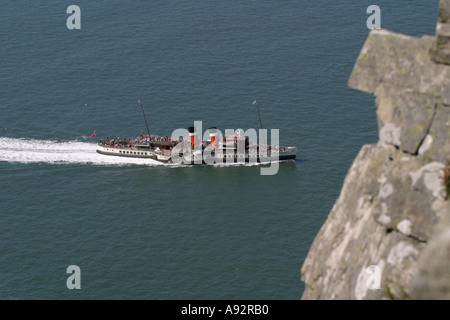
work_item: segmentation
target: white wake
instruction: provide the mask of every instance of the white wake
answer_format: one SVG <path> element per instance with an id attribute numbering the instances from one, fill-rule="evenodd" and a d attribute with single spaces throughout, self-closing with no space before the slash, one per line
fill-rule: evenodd
<path id="1" fill-rule="evenodd" d="M 189 165 L 182 164 L 164 163 L 152 159 L 132 158 L 116 156 L 103 155 L 96 152 L 97 142 L 70 141 L 64 142 L 49 140 L 41 140 L 21 138 L 12 138 L 0 137 L 0 162 L 19 163 L 37 163 L 60 164 L 76 164 L 99 165 L 114 165 L 121 166 L 130 165 L 184 167 Z M 244 166 L 248 166 L 261 165 L 261 163 L 224 163 L 222 164 L 214 164 L 213 167 Z"/>
<path id="2" fill-rule="evenodd" d="M 151 159 L 131 158 L 103 155 L 96 152 L 97 143 L 93 142 L 72 141 L 62 142 L 47 140 L 23 139 L 0 137 L 0 162 L 21 163 L 38 163 L 61 164 L 78 164 L 101 165 L 145 165 L 147 166 L 168 165 Z"/>

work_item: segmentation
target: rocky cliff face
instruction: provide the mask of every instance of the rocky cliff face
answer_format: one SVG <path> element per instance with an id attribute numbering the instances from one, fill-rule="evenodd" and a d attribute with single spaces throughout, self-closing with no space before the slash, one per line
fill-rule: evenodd
<path id="1" fill-rule="evenodd" d="M 377 144 L 363 146 L 346 177 L 339 197 L 313 243 L 302 268 L 302 279 L 305 283 L 304 299 L 372 299 L 439 298 L 450 299 L 450 216 L 450 200 L 446 200 L 447 194 L 444 182 L 444 171 L 450 160 L 450 0 L 441 0 L 436 36 L 411 37 L 383 30 L 373 30 L 364 44 L 349 81 L 349 86 L 376 95 L 379 140 Z"/>

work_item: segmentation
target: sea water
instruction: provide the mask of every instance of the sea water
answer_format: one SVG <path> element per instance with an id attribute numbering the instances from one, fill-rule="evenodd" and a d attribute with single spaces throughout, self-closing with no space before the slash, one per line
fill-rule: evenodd
<path id="1" fill-rule="evenodd" d="M 438 1 L 290 1 L 76 1 L 1 1 L 0 6 L 0 198 L 0 299 L 300 299 L 304 286 L 300 279 L 300 270 L 312 242 L 335 202 L 348 169 L 363 144 L 374 143 L 378 140 L 374 97 L 347 87 L 347 81 L 367 35 L 368 6 L 376 3 L 381 9 L 381 27 L 413 36 L 434 35 Z M 219 166 L 173 166 L 149 160 L 114 157 L 96 154 L 96 140 L 108 137 L 133 138 L 147 131 L 137 100 L 143 101 L 151 134 L 170 135 L 174 129 L 191 127 L 194 121 L 202 121 L 205 128 L 215 126 L 220 129 L 259 128 L 260 124 L 253 100 L 257 100 L 265 129 L 279 129 L 281 144 L 298 146 L 297 161 L 281 163 L 276 175 L 263 176 L 259 165 Z M 69 5 L 77 5 L 81 12 L 81 29 L 69 30 L 66 25 Z M 67 268 L 73 265 L 80 267 L 80 289 L 69 289 Z"/>

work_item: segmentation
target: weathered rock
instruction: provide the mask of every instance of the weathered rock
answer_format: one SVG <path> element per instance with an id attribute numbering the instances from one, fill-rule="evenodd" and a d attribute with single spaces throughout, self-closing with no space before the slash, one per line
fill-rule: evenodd
<path id="1" fill-rule="evenodd" d="M 435 113 L 436 103 L 436 98 L 432 96 L 399 89 L 396 93 L 392 88 L 387 88 L 382 84 L 377 88 L 375 93 L 377 97 L 377 113 L 380 141 L 392 144 L 411 154 L 416 154 L 430 128 L 431 122 Z"/>
<path id="2" fill-rule="evenodd" d="M 442 297 L 442 292 L 450 287 L 448 273 L 450 262 L 450 254 L 442 254 L 436 264 L 431 263 L 433 255 L 437 256 L 440 251 L 449 248 L 449 230 L 441 236 L 430 238 L 436 228 L 450 213 L 450 203 L 446 198 L 446 189 L 443 183 L 443 172 L 450 158 L 450 66 L 435 63 L 435 55 L 430 55 L 439 36 L 416 38 L 402 35 L 383 30 L 373 30 L 362 49 L 349 81 L 351 87 L 375 94 L 379 129 L 379 140 L 377 144 L 364 146 L 353 163 L 346 177 L 339 197 L 313 243 L 302 268 L 302 279 L 305 283 L 304 299 L 403 299 L 412 297 L 424 298 L 429 287 L 434 292 L 429 297 Z M 439 23 L 450 23 L 450 0 L 440 3 Z M 368 285 L 373 279 L 370 269 L 379 272 L 380 287 L 376 289 Z"/>
<path id="3" fill-rule="evenodd" d="M 445 213 L 445 200 L 440 195 L 443 189 L 440 178 L 443 165 L 439 162 L 432 162 L 424 166 L 415 157 L 401 151 L 390 145 L 381 143 L 364 146 L 351 167 L 344 182 L 343 189 L 327 220 L 317 236 L 302 269 L 303 279 L 306 285 L 303 299 L 369 299 L 392 298 L 400 299 L 410 296 L 411 290 L 409 285 L 417 271 L 417 262 L 420 252 L 424 247 L 435 224 Z M 383 287 L 379 290 L 369 290 L 366 285 L 367 277 L 366 268 L 372 265 L 378 265 L 381 269 Z"/>
<path id="4" fill-rule="evenodd" d="M 450 269 L 449 265 L 450 257 L 450 219 L 447 217 L 442 223 L 438 225 L 433 236 L 421 255 L 419 261 L 419 270 L 418 275 L 413 281 L 413 289 L 412 298 L 417 299 L 441 299 L 450 300 Z"/>
<path id="5" fill-rule="evenodd" d="M 438 16 L 439 22 L 445 23 L 450 22 L 450 1 L 446 0 L 441 0 L 440 2 Z"/>
<path id="6" fill-rule="evenodd" d="M 450 64 L 450 0 L 441 0 L 439 8 L 439 18 L 438 23 L 436 29 L 436 42 L 430 52 L 434 61 L 438 63 Z"/>
<path id="7" fill-rule="evenodd" d="M 373 30 L 370 34 L 362 49 L 349 81 L 349 86 L 376 95 L 377 99 L 377 112 L 380 140 L 392 144 L 409 153 L 416 154 L 429 129 L 438 104 L 450 105 L 450 66 L 437 65 L 429 59 L 428 51 L 434 42 L 434 38 L 427 36 L 416 38 L 402 35 L 384 30 Z"/>
<path id="8" fill-rule="evenodd" d="M 442 105 L 438 105 L 436 108 L 432 123 L 430 128 L 419 150 L 419 154 L 425 158 L 425 161 L 433 159 L 444 163 L 449 160 L 450 150 L 450 106 Z"/>

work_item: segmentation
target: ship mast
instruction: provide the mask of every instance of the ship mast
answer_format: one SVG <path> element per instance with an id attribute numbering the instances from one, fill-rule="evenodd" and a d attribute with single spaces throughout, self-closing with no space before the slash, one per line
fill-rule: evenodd
<path id="1" fill-rule="evenodd" d="M 256 100 L 252 103 L 255 104 L 256 104 L 258 114 L 261 130 L 263 130 L 263 125 L 261 119 L 260 113 L 259 106 Z M 265 136 L 263 133 L 264 144 L 266 144 L 267 145 L 265 140 Z"/>
<path id="2" fill-rule="evenodd" d="M 148 124 L 144 110 L 143 104 L 142 103 L 140 99 L 139 98 L 138 103 L 141 106 L 145 122 L 149 138 L 149 143 L 151 140 L 151 138 L 149 129 Z"/>

